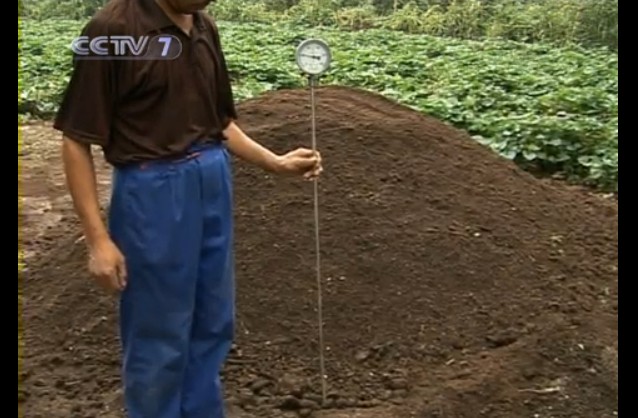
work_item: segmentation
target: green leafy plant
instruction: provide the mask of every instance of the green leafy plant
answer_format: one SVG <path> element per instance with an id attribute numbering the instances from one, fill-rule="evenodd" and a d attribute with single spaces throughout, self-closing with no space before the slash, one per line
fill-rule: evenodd
<path id="1" fill-rule="evenodd" d="M 219 22 L 237 99 L 244 100 L 268 90 L 302 87 L 305 83 L 294 62 L 294 49 L 302 38 L 318 35 L 327 40 L 333 47 L 334 62 L 323 82 L 362 88 L 381 93 L 411 107 L 467 130 L 480 141 L 502 155 L 521 164 L 560 174 L 565 177 L 608 190 L 616 190 L 618 171 L 618 94 L 617 55 L 605 49 L 587 49 L 575 46 L 563 47 L 502 41 L 464 41 L 378 29 L 350 32 L 323 28 L 320 33 L 304 27 L 281 24 L 245 24 Z M 24 23 L 19 55 L 22 59 L 23 80 L 19 80 L 18 114 L 27 117 L 49 117 L 55 112 L 71 72 L 70 42 L 82 27 L 79 21 L 50 20 Z"/>

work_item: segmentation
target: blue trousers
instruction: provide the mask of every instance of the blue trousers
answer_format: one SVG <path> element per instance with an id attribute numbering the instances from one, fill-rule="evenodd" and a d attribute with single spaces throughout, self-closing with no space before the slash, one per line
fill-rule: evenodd
<path id="1" fill-rule="evenodd" d="M 123 376 L 125 404 L 129 418 L 220 418 L 224 416 L 223 398 L 220 372 L 231 347 L 234 331 L 234 291 L 232 190 L 230 156 L 222 144 L 193 150 L 189 156 L 179 161 L 161 162 L 115 169 L 109 219 L 110 233 L 127 260 L 128 281 L 120 300 L 120 331 L 123 354 Z"/>

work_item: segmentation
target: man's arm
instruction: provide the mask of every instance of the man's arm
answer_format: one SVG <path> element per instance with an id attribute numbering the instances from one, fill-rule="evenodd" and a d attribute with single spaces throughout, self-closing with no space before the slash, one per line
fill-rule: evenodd
<path id="1" fill-rule="evenodd" d="M 224 135 L 227 139 L 227 145 L 231 152 L 240 158 L 261 168 L 269 172 L 278 173 L 283 170 L 282 163 L 282 158 L 263 146 L 253 140 L 239 128 L 235 122 L 231 122 L 224 131 Z"/>
<path id="2" fill-rule="evenodd" d="M 272 173 L 283 174 L 303 175 L 304 178 L 309 179 L 316 177 L 322 172 L 321 159 L 320 153 L 306 148 L 298 148 L 282 155 L 278 155 L 254 141 L 239 128 L 232 120 L 224 131 L 224 134 L 227 139 L 227 145 L 231 152 L 240 158 Z"/>
<path id="3" fill-rule="evenodd" d="M 89 145 L 80 143 L 64 136 L 62 146 L 62 158 L 67 181 L 67 186 L 72 197 L 76 213 L 80 219 L 89 247 L 96 247 L 99 243 L 109 239 L 107 230 L 101 216 L 98 198 L 96 177 L 93 159 Z"/>
<path id="4" fill-rule="evenodd" d="M 54 128 L 62 133 L 62 161 L 66 177 L 67 187 L 72 198 L 75 210 L 82 224 L 84 235 L 89 251 L 89 271 L 97 279 L 100 284 L 110 290 L 122 290 L 126 285 L 126 266 L 124 256 L 111 239 L 101 215 L 98 198 L 96 176 L 90 145 L 96 145 L 105 148 L 110 142 L 113 113 L 118 97 L 118 82 L 119 67 L 114 60 L 90 59 L 78 59 L 74 56 L 72 73 L 54 122 Z M 104 15 L 99 15 L 89 21 L 82 31 L 83 35 L 94 37 L 122 33 L 120 28 L 114 27 L 109 17 Z"/>
<path id="5" fill-rule="evenodd" d="M 62 159 L 67 181 L 67 187 L 72 198 L 76 212 L 82 224 L 87 244 L 92 247 L 108 238 L 107 230 L 101 218 L 97 194 L 96 177 L 90 145 L 107 147 L 111 134 L 111 126 L 117 95 L 117 69 L 115 60 L 101 59 L 78 59 L 74 56 L 72 73 L 54 122 L 54 128 L 62 133 Z M 97 15 L 86 24 L 81 34 L 93 38 L 100 36 L 123 33 L 121 29 L 115 27 L 105 15 Z"/>
<path id="6" fill-rule="evenodd" d="M 127 276 L 125 260 L 124 256 L 112 241 L 101 215 L 98 197 L 96 176 L 93 158 L 89 144 L 78 142 L 63 135 L 62 154 L 63 163 L 67 181 L 67 186 L 72 197 L 75 210 L 82 223 L 84 234 L 89 250 L 89 270 L 98 280 L 102 286 L 110 290 L 123 290 L 126 285 Z"/>

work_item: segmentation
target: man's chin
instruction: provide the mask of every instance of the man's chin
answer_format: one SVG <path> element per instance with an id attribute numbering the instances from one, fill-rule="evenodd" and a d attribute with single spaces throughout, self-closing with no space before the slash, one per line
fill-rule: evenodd
<path id="1" fill-rule="evenodd" d="M 198 4 L 191 5 L 187 8 L 185 8 L 179 11 L 181 13 L 186 14 L 191 13 L 195 13 L 204 10 L 210 4 L 214 2 L 215 1 L 203 1 Z"/>
<path id="2" fill-rule="evenodd" d="M 208 1 L 203 1 L 198 5 L 193 6 L 192 9 L 193 9 L 192 12 L 200 11 L 205 9 L 209 4 L 213 3 L 213 1 L 207 0 Z"/>

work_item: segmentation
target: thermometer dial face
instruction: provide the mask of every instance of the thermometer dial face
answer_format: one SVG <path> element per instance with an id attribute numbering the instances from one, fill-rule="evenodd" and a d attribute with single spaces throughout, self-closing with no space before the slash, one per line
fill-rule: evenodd
<path id="1" fill-rule="evenodd" d="M 328 45 L 323 41 L 316 39 L 310 39 L 302 42 L 297 49 L 296 54 L 296 58 L 297 64 L 302 71 L 310 75 L 318 75 L 325 72 L 329 68 L 331 61 L 331 54 Z"/>

